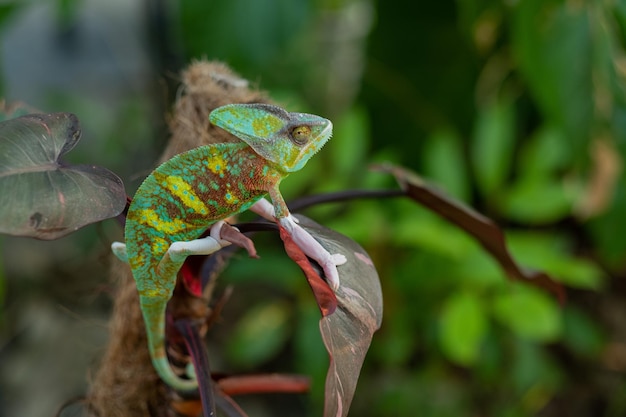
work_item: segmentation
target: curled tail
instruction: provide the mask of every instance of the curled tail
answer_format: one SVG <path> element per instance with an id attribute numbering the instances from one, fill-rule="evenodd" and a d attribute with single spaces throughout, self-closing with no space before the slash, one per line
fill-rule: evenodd
<path id="1" fill-rule="evenodd" d="M 169 386 L 178 391 L 193 391 L 197 389 L 198 384 L 196 379 L 184 379 L 174 373 L 168 361 L 165 344 L 165 317 L 166 307 L 168 299 L 164 299 L 160 297 L 154 297 L 140 296 L 141 308 L 145 323 L 147 335 L 149 350 L 153 366 L 162 380 Z"/>

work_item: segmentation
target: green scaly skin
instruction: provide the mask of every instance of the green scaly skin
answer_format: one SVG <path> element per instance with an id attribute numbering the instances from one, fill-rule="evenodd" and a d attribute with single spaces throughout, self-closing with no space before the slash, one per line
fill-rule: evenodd
<path id="1" fill-rule="evenodd" d="M 176 390 L 187 391 L 197 389 L 197 380 L 181 378 L 172 371 L 168 361 L 165 346 L 165 312 L 167 303 L 172 295 L 178 272 L 188 254 L 210 254 L 225 244 L 211 238 L 197 239 L 216 222 L 248 209 L 265 195 L 270 194 L 276 220 L 284 220 L 290 214 L 278 188 L 280 182 L 291 172 L 299 170 L 331 137 L 332 125 L 329 120 L 313 115 L 298 113 L 289 113 L 278 107 L 262 104 L 232 104 L 215 109 L 210 115 L 211 122 L 242 139 L 243 143 L 228 143 L 203 146 L 175 156 L 161 165 L 149 175 L 136 192 L 128 212 L 125 229 L 125 245 L 117 242 L 112 245 L 115 255 L 129 263 L 139 292 L 141 308 L 146 327 L 149 349 L 154 368 L 164 382 Z M 210 244 L 200 251 L 190 250 L 181 253 L 168 250 L 174 242 L 201 242 Z"/>

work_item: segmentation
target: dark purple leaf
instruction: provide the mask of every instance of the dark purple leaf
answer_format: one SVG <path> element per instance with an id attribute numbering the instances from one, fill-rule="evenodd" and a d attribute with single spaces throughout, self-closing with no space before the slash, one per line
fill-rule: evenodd
<path id="1" fill-rule="evenodd" d="M 204 344 L 202 338 L 199 334 L 197 328 L 190 319 L 180 319 L 175 322 L 176 328 L 184 339 L 188 351 L 191 356 L 195 371 L 198 384 L 198 388 L 203 410 L 203 416 L 208 417 L 216 415 L 215 408 L 215 400 L 211 380 L 211 376 L 208 355 Z"/>
<path id="2" fill-rule="evenodd" d="M 249 417 L 230 396 L 219 390 L 217 390 L 216 395 L 216 400 L 217 406 L 223 414 L 224 413 L 228 417 Z"/>
<path id="3" fill-rule="evenodd" d="M 377 166 L 376 169 L 390 173 L 394 176 L 409 197 L 418 202 L 440 216 L 459 227 L 475 238 L 498 263 L 510 278 L 531 284 L 548 290 L 555 294 L 561 302 L 566 297 L 562 285 L 556 282 L 545 272 L 528 270 L 523 268 L 513 259 L 508 250 L 503 232 L 492 220 L 480 214 L 472 209 L 437 190 L 416 174 L 401 167 L 391 165 Z"/>
<path id="4" fill-rule="evenodd" d="M 34 114 L 0 122 L 0 233 L 44 239 L 56 239 L 72 232 L 88 224 L 118 215 L 125 208 L 126 196 L 122 182 L 115 174 L 103 168 L 95 166 L 65 166 L 60 161 L 60 157 L 72 149 L 81 137 L 78 119 L 73 114 L 65 113 Z"/>

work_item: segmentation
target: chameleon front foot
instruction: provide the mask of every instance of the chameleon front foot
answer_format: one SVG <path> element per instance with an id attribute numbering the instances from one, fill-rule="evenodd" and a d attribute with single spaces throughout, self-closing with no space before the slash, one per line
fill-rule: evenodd
<path id="1" fill-rule="evenodd" d="M 292 238 L 295 244 L 309 257 L 315 260 L 322 268 L 329 286 L 334 290 L 338 289 L 340 284 L 337 266 L 345 264 L 348 259 L 341 253 L 331 254 L 304 229 L 298 223 L 297 219 L 290 214 L 284 202 L 282 203 L 283 207 L 282 217 L 278 217 L 273 205 L 263 198 L 254 204 L 250 209 L 264 218 L 271 221 L 279 222 L 282 227 L 287 231 Z M 273 197 L 278 201 L 282 201 L 277 193 Z"/>
<path id="2" fill-rule="evenodd" d="M 330 287 L 335 291 L 339 288 L 340 282 L 337 267 L 346 263 L 347 259 L 344 255 L 339 253 L 331 254 L 304 229 L 297 223 L 294 217 L 289 216 L 279 219 L 280 225 L 285 228 L 299 248 L 309 257 L 315 260 L 321 267 L 324 272 L 327 281 Z"/>

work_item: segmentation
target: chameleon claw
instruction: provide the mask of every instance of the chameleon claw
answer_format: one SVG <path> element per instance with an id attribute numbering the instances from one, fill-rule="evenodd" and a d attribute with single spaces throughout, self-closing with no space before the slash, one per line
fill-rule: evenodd
<path id="1" fill-rule="evenodd" d="M 221 220 L 213 224 L 210 229 L 210 236 L 222 245 L 225 246 L 230 244 L 231 243 L 227 241 L 223 239 L 222 240 L 221 231 L 225 223 L 225 221 Z"/>
<path id="2" fill-rule="evenodd" d="M 237 228 L 232 226 L 224 221 L 219 221 L 211 226 L 209 233 L 211 237 L 223 247 L 233 244 L 245 249 L 251 258 L 259 258 L 252 240 L 240 232 Z"/>
<path id="3" fill-rule="evenodd" d="M 251 239 L 242 233 L 236 228 L 232 226 L 225 222 L 220 231 L 220 236 L 222 240 L 219 242 L 225 241 L 240 247 L 246 250 L 251 258 L 259 258 L 255 248 L 254 243 Z"/>
<path id="4" fill-rule="evenodd" d="M 321 265 L 325 275 L 327 281 L 330 287 L 335 291 L 339 288 L 340 284 L 339 276 L 338 271 L 336 267 L 344 264 L 347 262 L 347 258 L 343 255 L 339 253 L 331 254 L 326 251 L 327 258 L 322 261 L 316 259 Z"/>

